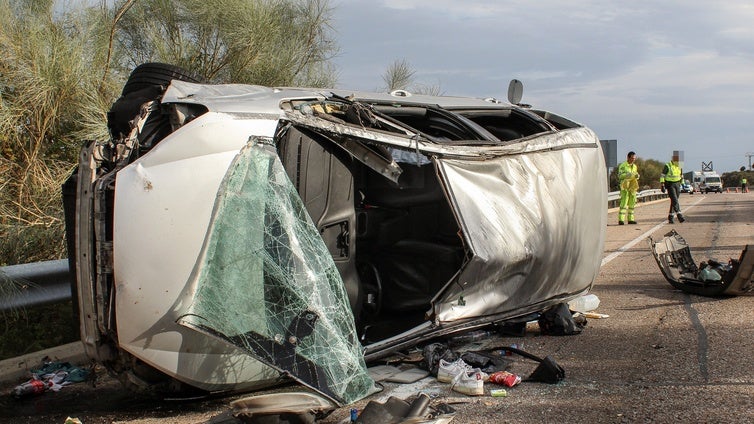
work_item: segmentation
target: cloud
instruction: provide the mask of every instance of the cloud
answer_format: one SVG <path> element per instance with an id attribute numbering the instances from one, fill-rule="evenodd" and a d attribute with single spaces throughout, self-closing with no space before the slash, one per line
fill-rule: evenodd
<path id="1" fill-rule="evenodd" d="M 381 74 L 395 59 L 406 59 L 416 71 L 417 82 L 441 86 L 446 94 L 506 98 L 508 80 L 515 78 L 524 82 L 524 100 L 588 124 L 607 138 L 614 138 L 664 159 L 669 146 L 686 145 L 687 158 L 712 156 L 708 143 L 714 139 L 724 167 L 739 167 L 737 156 L 754 149 L 749 140 L 754 132 L 752 97 L 754 90 L 754 7 L 743 1 L 609 1 L 566 2 L 550 0 L 524 1 L 381 0 L 377 1 L 353 0 L 336 5 L 336 25 L 344 55 L 338 58 L 343 87 L 372 89 L 381 85 Z"/>

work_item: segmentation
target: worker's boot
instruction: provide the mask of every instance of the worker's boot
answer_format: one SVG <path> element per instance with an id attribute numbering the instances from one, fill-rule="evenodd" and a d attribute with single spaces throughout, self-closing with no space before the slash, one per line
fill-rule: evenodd
<path id="1" fill-rule="evenodd" d="M 686 220 L 685 219 L 682 215 L 683 214 L 678 213 L 677 216 L 679 222 L 682 223 Z"/>
<path id="2" fill-rule="evenodd" d="M 669 224 L 673 224 L 674 223 L 673 216 L 674 215 L 670 214 L 668 216 L 668 222 Z"/>

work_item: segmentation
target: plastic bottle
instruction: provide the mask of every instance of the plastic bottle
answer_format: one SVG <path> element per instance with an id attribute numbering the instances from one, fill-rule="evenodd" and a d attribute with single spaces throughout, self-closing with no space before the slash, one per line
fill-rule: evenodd
<path id="1" fill-rule="evenodd" d="M 568 306 L 571 311 L 580 312 L 589 312 L 594 310 L 598 308 L 600 303 L 599 299 L 596 295 L 592 294 L 588 294 L 574 299 L 568 302 Z"/>
<path id="2" fill-rule="evenodd" d="M 38 379 L 34 378 L 26 382 L 15 387 L 11 392 L 14 397 L 19 398 L 31 395 L 35 395 L 40 394 L 45 392 L 46 386 L 44 382 Z"/>

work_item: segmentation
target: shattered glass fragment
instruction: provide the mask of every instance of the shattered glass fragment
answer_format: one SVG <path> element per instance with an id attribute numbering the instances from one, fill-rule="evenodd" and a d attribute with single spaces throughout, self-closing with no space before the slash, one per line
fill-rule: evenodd
<path id="1" fill-rule="evenodd" d="M 223 339 L 339 403 L 349 403 L 368 395 L 374 384 L 367 371 L 344 286 L 333 260 L 276 154 L 262 145 L 250 142 L 238 155 L 230 167 L 219 190 L 205 242 L 192 276 L 193 301 L 178 322 L 182 325 Z"/>

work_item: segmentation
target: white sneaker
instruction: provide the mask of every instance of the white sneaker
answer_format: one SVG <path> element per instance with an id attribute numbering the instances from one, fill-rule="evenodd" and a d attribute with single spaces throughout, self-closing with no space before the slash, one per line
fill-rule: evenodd
<path id="1" fill-rule="evenodd" d="M 463 372 L 457 375 L 453 380 L 451 384 L 451 389 L 457 392 L 472 396 L 484 395 L 484 378 L 483 374 L 480 370 L 476 369 L 470 372 Z"/>
<path id="2" fill-rule="evenodd" d="M 471 372 L 473 368 L 469 365 L 459 358 L 459 359 L 453 362 L 449 362 L 442 359 L 439 360 L 439 363 L 437 379 L 440 382 L 448 383 L 452 381 L 457 376 L 462 373 L 467 372 Z"/>

